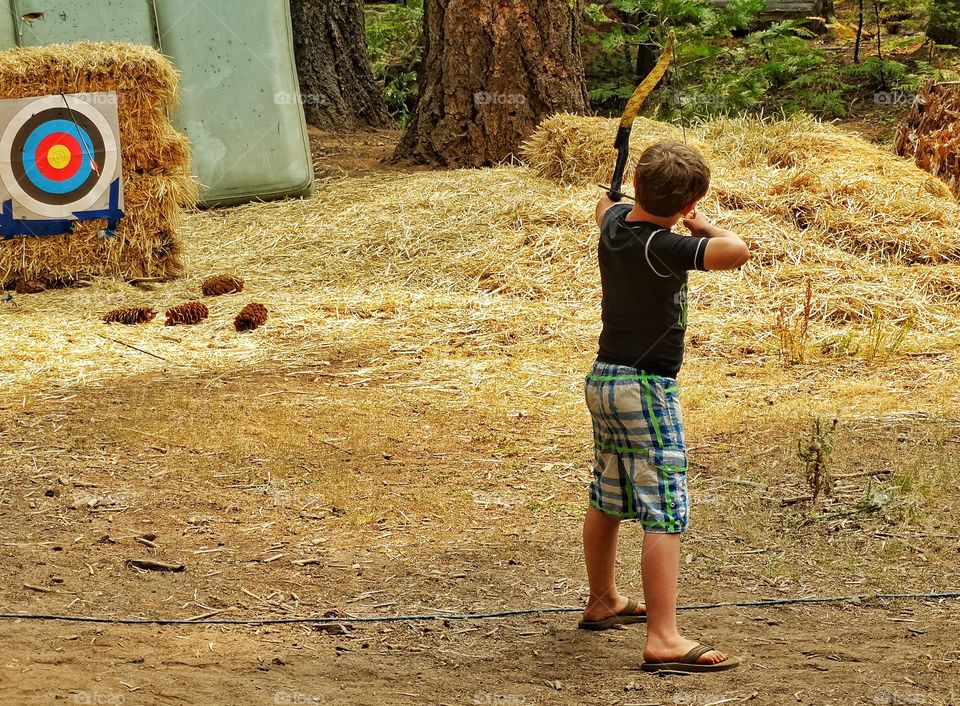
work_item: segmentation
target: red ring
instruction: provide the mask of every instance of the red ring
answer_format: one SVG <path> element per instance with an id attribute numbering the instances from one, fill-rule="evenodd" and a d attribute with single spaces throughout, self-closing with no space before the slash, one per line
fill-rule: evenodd
<path id="1" fill-rule="evenodd" d="M 34 159 L 38 169 L 44 177 L 53 181 L 65 181 L 73 177 L 79 170 L 82 164 L 83 158 L 81 146 L 75 137 L 67 133 L 61 132 L 50 134 L 39 143 Z M 63 169 L 56 169 L 48 162 L 47 157 L 51 149 L 58 145 L 63 145 L 69 149 L 71 156 L 70 162 Z"/>

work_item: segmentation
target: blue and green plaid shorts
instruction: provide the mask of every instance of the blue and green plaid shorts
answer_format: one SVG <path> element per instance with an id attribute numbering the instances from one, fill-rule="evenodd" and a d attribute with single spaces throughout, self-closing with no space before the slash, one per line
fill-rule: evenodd
<path id="1" fill-rule="evenodd" d="M 597 362 L 586 380 L 585 391 L 593 422 L 595 449 L 594 479 L 590 487 L 590 502 L 593 507 L 620 519 L 639 521 L 645 531 L 661 533 L 682 533 L 688 525 L 687 460 L 678 387 L 675 379 L 647 374 L 635 368 Z"/>

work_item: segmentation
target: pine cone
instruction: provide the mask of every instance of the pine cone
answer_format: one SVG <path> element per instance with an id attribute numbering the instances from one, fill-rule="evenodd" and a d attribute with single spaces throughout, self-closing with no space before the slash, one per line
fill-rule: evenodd
<path id="1" fill-rule="evenodd" d="M 152 321 L 157 315 L 156 311 L 147 307 L 132 307 L 128 308 L 119 308 L 111 311 L 104 315 L 103 319 L 105 323 L 117 323 L 127 325 L 131 325 L 145 323 Z"/>
<path id="2" fill-rule="evenodd" d="M 21 294 L 35 294 L 40 293 L 46 290 L 46 287 L 44 283 L 37 280 L 23 279 L 18 279 L 16 283 L 16 293 Z"/>
<path id="3" fill-rule="evenodd" d="M 263 325 L 267 321 L 268 315 L 268 311 L 264 305 L 257 303 L 252 303 L 245 306 L 240 312 L 235 320 L 235 326 L 238 331 L 251 331 Z"/>
<path id="4" fill-rule="evenodd" d="M 206 279 L 202 284 L 202 292 L 204 296 L 217 296 L 232 293 L 237 293 L 242 291 L 244 287 L 244 280 L 238 276 L 226 274 L 213 277 Z"/>
<path id="5" fill-rule="evenodd" d="M 205 319 L 209 316 L 209 310 L 205 305 L 199 302 L 190 302 L 170 308 L 166 312 L 166 326 L 172 326 L 182 324 L 196 324 Z"/>

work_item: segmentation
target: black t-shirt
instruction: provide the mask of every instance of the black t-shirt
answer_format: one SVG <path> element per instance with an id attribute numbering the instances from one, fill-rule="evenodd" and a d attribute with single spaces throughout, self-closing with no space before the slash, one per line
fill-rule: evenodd
<path id="1" fill-rule="evenodd" d="M 598 358 L 601 362 L 629 366 L 657 375 L 676 377 L 682 364 L 687 320 L 687 286 L 689 269 L 703 270 L 707 238 L 683 236 L 651 223 L 624 220 L 632 208 L 626 204 L 618 204 L 609 208 L 603 216 L 599 249 L 599 260 L 603 293 L 602 316 L 603 323 Z"/>

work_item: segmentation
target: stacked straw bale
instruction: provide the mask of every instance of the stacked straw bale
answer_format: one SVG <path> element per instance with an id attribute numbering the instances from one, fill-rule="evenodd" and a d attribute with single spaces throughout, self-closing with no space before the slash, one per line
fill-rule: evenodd
<path id="1" fill-rule="evenodd" d="M 117 92 L 118 101 L 125 214 L 113 239 L 101 239 L 98 234 L 105 226 L 104 220 L 76 223 L 72 235 L 0 241 L 0 289 L 21 280 L 71 284 L 102 275 L 126 278 L 171 278 L 181 273 L 181 243 L 177 232 L 182 226 L 183 208 L 196 202 L 196 185 L 189 172 L 189 141 L 172 127 L 166 113 L 178 101 L 178 73 L 170 61 L 148 46 L 119 43 L 85 43 L 19 48 L 0 52 L 0 99 L 26 98 L 60 93 Z"/>
<path id="2" fill-rule="evenodd" d="M 526 162 L 543 176 L 568 185 L 599 184 L 609 183 L 616 154 L 613 148 L 613 139 L 618 121 L 604 118 L 558 114 L 542 122 L 536 131 L 524 145 L 522 151 Z M 661 140 L 671 139 L 680 140 L 683 136 L 681 130 L 671 125 L 639 117 L 634 123 L 630 145 L 632 155 L 637 156 L 650 145 Z M 631 160 L 624 175 L 624 185 L 632 182 L 634 164 Z"/>
<path id="3" fill-rule="evenodd" d="M 920 91 L 915 104 L 897 132 L 895 148 L 899 155 L 913 159 L 920 168 L 938 177 L 948 184 L 954 196 L 960 200 L 960 83 L 928 83 Z"/>

